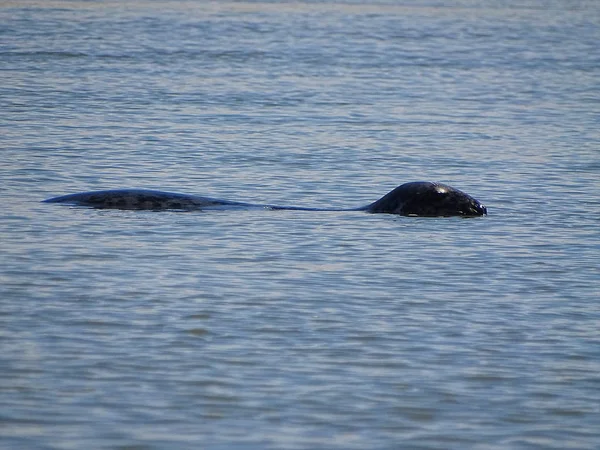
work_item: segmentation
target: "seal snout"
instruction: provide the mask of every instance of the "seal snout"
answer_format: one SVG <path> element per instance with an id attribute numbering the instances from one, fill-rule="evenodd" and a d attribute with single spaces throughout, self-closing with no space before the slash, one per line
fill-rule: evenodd
<path id="1" fill-rule="evenodd" d="M 469 212 L 463 215 L 472 216 L 482 216 L 487 215 L 487 207 L 475 201 L 475 203 L 468 208 Z"/>
<path id="2" fill-rule="evenodd" d="M 482 216 L 487 215 L 487 207 L 484 205 L 478 202 L 477 200 L 470 198 L 470 202 L 466 209 L 466 211 L 461 215 L 470 216 Z"/>

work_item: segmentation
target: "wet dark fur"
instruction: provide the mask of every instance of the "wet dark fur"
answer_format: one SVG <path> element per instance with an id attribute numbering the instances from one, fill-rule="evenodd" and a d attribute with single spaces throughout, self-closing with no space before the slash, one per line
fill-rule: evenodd
<path id="1" fill-rule="evenodd" d="M 329 209 L 260 205 L 222 200 L 205 197 L 150 190 L 124 189 L 120 190 L 95 191 L 80 193 L 51 198 L 44 202 L 59 203 L 105 209 L 142 210 L 187 210 L 253 208 L 318 211 L 332 211 Z M 385 213 L 412 216 L 437 217 L 442 216 L 481 216 L 487 214 L 487 208 L 467 194 L 444 184 L 428 182 L 412 182 L 401 185 L 373 203 L 362 207 L 341 211 L 364 211 L 372 213 Z"/>

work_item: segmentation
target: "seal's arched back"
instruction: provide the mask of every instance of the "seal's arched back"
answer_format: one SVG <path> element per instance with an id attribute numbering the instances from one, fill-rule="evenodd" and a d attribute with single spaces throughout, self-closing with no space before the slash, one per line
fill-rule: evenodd
<path id="1" fill-rule="evenodd" d="M 334 209 L 260 205 L 222 200 L 206 197 L 153 190 L 133 189 L 121 189 L 119 190 L 93 191 L 56 197 L 44 200 L 49 203 L 58 203 L 104 209 L 143 210 L 198 210 L 248 208 L 262 208 L 283 210 L 330 211 Z M 429 182 L 411 182 L 399 186 L 378 200 L 364 207 L 341 210 L 339 211 L 364 211 L 372 213 L 384 213 L 408 216 L 441 217 L 446 216 L 480 216 L 488 214 L 486 207 L 468 194 L 444 184 Z"/>

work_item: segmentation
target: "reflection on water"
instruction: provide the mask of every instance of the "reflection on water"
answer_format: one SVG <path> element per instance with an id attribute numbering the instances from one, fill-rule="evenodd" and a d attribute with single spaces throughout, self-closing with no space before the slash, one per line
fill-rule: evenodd
<path id="1" fill-rule="evenodd" d="M 459 2 L 451 5 L 230 2 L 39 3 L 32 2 L 1 5 L 3 32 L 0 134 L 3 205 L 0 223 L 0 316 L 3 436 L 9 448 L 341 448 L 461 448 L 485 445 L 491 448 L 595 448 L 598 441 L 599 363 L 597 328 L 598 226 L 597 129 L 597 4 Z M 488 206 L 490 216 L 471 220 L 409 218 L 351 212 L 255 211 L 169 212 L 94 210 L 39 203 L 43 198 L 85 190 L 132 187 L 160 189 L 250 202 L 320 207 L 353 207 L 371 202 L 404 181 L 441 180 L 473 195 Z"/>

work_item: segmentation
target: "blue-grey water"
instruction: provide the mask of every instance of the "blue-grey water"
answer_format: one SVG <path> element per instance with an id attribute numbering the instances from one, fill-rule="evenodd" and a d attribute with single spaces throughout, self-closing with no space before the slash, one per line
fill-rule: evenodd
<path id="1" fill-rule="evenodd" d="M 600 449 L 600 1 L 505 0 L 309 1 L 22 1 L 0 1 L 0 448 L 13 449 Z M 40 203 L 44 198 L 87 190 L 131 187 L 160 189 L 241 201 L 317 207 L 350 207 L 368 204 L 404 181 L 440 180 L 467 192 L 486 204 L 490 215 L 482 218 L 412 218 L 354 212 L 248 211 L 163 212 L 98 210 Z"/>

